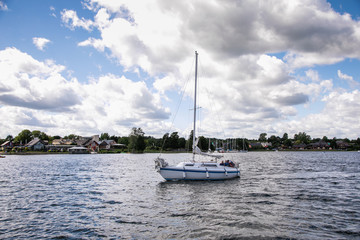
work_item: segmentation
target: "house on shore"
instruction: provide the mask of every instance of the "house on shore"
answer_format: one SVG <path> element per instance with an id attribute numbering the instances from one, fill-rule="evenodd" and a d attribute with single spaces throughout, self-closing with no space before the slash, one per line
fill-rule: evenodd
<path id="1" fill-rule="evenodd" d="M 25 147 L 27 147 L 31 150 L 35 151 L 44 150 L 45 148 L 45 143 L 41 140 L 38 138 L 34 138 L 34 139 L 30 141 L 30 142 L 25 145 Z"/>
<path id="2" fill-rule="evenodd" d="M 13 147 L 14 145 L 12 141 L 6 141 L 2 144 L 1 145 L 1 150 L 4 151 L 10 151 Z"/>
<path id="3" fill-rule="evenodd" d="M 113 140 L 104 140 L 100 143 L 99 148 L 100 149 L 104 149 L 108 150 L 112 148 L 114 147 L 111 147 L 117 143 Z"/>
<path id="4" fill-rule="evenodd" d="M 115 143 L 117 142 L 113 140 L 103 140 L 101 141 L 93 141 L 87 146 L 90 150 L 95 151 L 105 150 L 120 149 L 126 148 L 126 145 L 122 144 Z"/>
<path id="5" fill-rule="evenodd" d="M 265 149 L 270 147 L 270 148 L 272 147 L 272 143 L 270 142 L 251 142 L 253 143 L 249 143 L 249 147 L 252 149 L 262 149 L 266 148 Z"/>
<path id="6" fill-rule="evenodd" d="M 342 140 L 340 140 L 336 141 L 336 143 L 337 149 L 341 150 L 345 150 L 350 147 L 350 144 Z"/>
<path id="7" fill-rule="evenodd" d="M 126 149 L 126 145 L 122 144 L 118 144 L 115 140 L 100 140 L 99 135 L 95 135 L 91 137 L 80 137 L 77 140 L 73 139 L 65 139 L 61 138 L 59 139 L 55 139 L 50 142 L 46 140 L 42 140 L 38 138 L 35 138 L 29 142 L 24 145 L 17 143 L 15 144 L 11 141 L 6 141 L 0 145 L 0 151 L 8 152 L 12 151 L 17 152 L 28 151 L 26 150 L 35 151 L 62 152 L 80 153 L 97 152 L 102 151 L 107 152 L 107 151 L 111 152 L 117 149 L 116 152 Z"/>
<path id="8" fill-rule="evenodd" d="M 74 154 L 88 154 L 89 152 L 88 148 L 84 147 L 80 147 L 77 146 L 73 147 L 72 147 L 68 149 L 69 153 Z"/>
<path id="9" fill-rule="evenodd" d="M 320 149 L 325 150 L 330 148 L 330 144 L 325 142 L 326 141 L 318 141 L 320 142 L 312 143 L 308 144 L 306 147 L 307 149 L 320 150 Z"/>

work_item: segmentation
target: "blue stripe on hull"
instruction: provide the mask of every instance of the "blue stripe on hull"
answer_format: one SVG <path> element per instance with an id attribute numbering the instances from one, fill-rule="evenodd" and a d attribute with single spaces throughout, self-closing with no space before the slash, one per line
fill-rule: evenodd
<path id="1" fill-rule="evenodd" d="M 166 181 L 219 181 L 228 180 L 236 178 L 239 178 L 239 176 L 235 176 L 237 177 L 229 178 L 219 178 L 215 179 L 205 178 L 197 179 L 177 178 L 165 178 Z"/>
<path id="2" fill-rule="evenodd" d="M 226 172 L 224 171 L 215 171 L 207 170 L 209 171 L 202 170 L 198 170 L 180 169 L 164 168 L 160 168 L 160 170 L 168 171 L 172 171 L 187 172 L 192 172 L 207 173 L 205 172 L 212 173 L 219 173 L 223 174 Z M 228 174 L 233 173 L 240 173 L 240 171 L 227 171 Z"/>

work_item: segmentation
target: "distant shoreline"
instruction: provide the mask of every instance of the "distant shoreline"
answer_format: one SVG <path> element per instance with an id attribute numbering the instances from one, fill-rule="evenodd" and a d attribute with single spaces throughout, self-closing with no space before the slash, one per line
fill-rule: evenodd
<path id="1" fill-rule="evenodd" d="M 29 151 L 27 152 L 0 152 L 0 155 L 6 155 L 4 156 L 15 155 L 78 155 L 73 153 L 65 152 L 44 152 L 38 151 L 40 152 L 34 151 Z M 352 151 L 346 150 L 312 150 L 314 149 L 308 150 L 290 150 L 286 149 L 288 150 L 281 150 L 277 151 L 271 150 L 253 150 L 248 152 L 255 152 L 359 152 L 356 150 L 350 150 Z M 101 152 L 96 154 L 136 154 L 157 153 L 168 154 L 181 153 L 190 153 L 192 152 L 178 151 L 161 151 L 163 152 L 157 151 L 150 151 L 148 152 L 146 151 L 142 153 L 121 152 Z M 236 153 L 243 154 L 245 153 L 237 152 L 233 152 L 233 154 Z M 82 153 L 82 155 L 87 154 L 91 154 L 89 153 Z M 225 154 L 227 154 L 226 151 Z"/>

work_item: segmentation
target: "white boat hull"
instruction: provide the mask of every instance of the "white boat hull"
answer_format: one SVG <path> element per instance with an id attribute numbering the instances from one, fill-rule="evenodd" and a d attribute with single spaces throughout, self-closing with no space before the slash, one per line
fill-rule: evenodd
<path id="1" fill-rule="evenodd" d="M 169 181 L 184 180 L 223 180 L 236 178 L 240 177 L 240 170 L 235 167 L 230 167 L 221 165 L 217 163 L 181 163 L 176 166 L 163 166 L 165 167 L 160 166 L 157 168 L 159 173 L 164 179 Z"/>
<path id="2" fill-rule="evenodd" d="M 191 169 L 178 169 L 175 167 L 167 167 L 165 168 L 161 168 L 159 173 L 164 179 L 169 181 L 180 180 L 224 180 L 229 179 L 236 178 L 240 176 L 240 171 L 236 169 L 235 170 L 225 171 L 224 169 L 220 170 L 218 169 L 214 170 L 208 169 L 209 170 L 203 169 L 199 170 Z"/>

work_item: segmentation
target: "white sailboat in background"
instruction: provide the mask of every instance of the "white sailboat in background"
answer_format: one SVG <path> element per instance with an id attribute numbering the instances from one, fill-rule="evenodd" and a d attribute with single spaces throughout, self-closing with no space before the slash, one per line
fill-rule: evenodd
<path id="1" fill-rule="evenodd" d="M 197 97 L 196 95 L 197 91 L 197 76 L 198 54 L 199 53 L 195 52 L 195 82 L 194 105 L 193 139 L 193 156 L 192 161 L 181 162 L 177 165 L 173 166 L 169 166 L 167 162 L 163 158 L 157 157 L 155 160 L 155 168 L 165 180 L 222 180 L 235 178 L 240 177 L 240 172 L 239 167 L 235 165 L 232 161 L 228 160 L 218 163 L 217 160 L 224 156 L 218 155 L 208 154 L 201 151 L 197 145 L 199 139 L 196 139 L 196 111 L 197 107 L 196 103 Z M 195 160 L 195 155 L 199 155 L 210 158 L 210 160 L 200 162 Z"/>
<path id="2" fill-rule="evenodd" d="M 243 140 L 243 149 L 239 151 L 242 153 L 247 153 L 248 151 L 245 144 L 244 137 Z"/>

